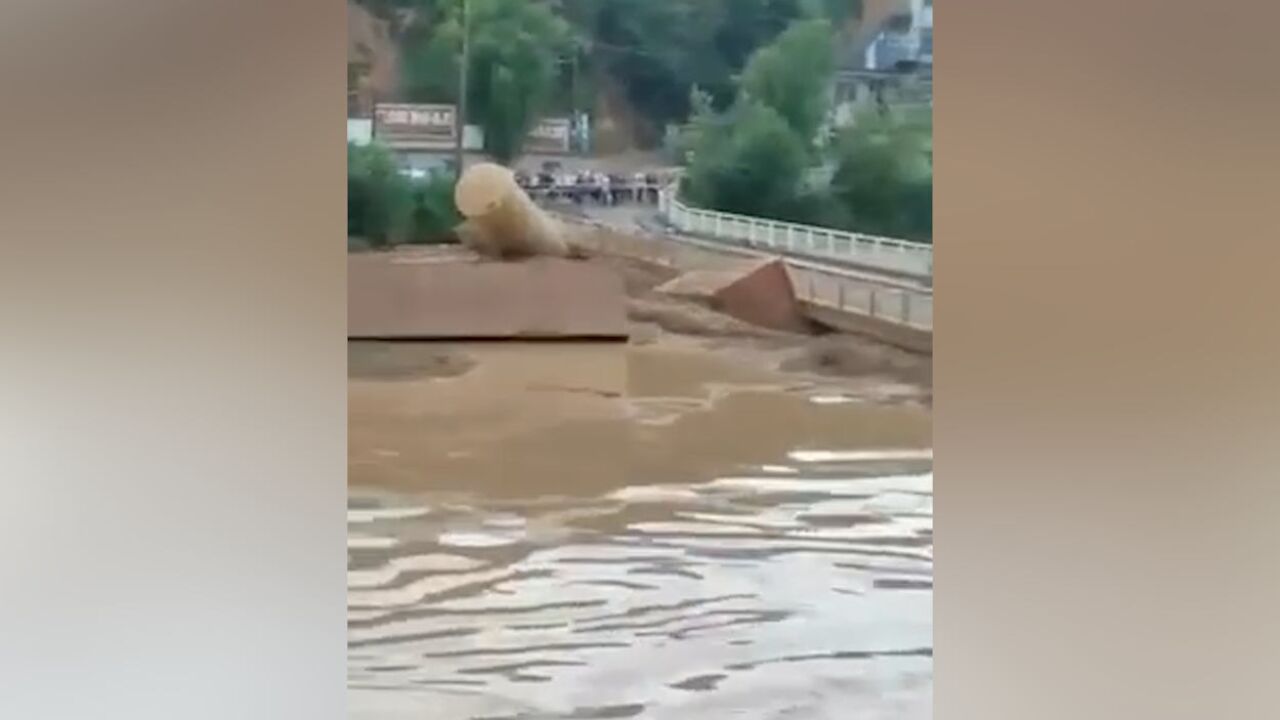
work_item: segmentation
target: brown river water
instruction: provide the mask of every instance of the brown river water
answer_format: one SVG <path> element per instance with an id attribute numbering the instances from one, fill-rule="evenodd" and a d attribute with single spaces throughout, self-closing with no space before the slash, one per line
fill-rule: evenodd
<path id="1" fill-rule="evenodd" d="M 349 385 L 349 717 L 362 720 L 435 719 L 750 718 L 927 718 L 932 716 L 932 461 L 930 413 L 918 407 L 877 405 L 860 399 L 850 383 L 786 375 L 690 345 L 662 342 L 652 347 L 497 344 L 352 346 Z"/>

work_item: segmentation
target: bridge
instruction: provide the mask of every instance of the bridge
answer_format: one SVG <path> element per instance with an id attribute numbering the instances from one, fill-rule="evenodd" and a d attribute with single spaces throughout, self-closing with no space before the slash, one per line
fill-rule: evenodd
<path id="1" fill-rule="evenodd" d="M 868 335 L 916 352 L 932 352 L 932 249 L 930 245 L 692 208 L 679 201 L 669 189 L 663 188 L 656 206 L 640 204 L 560 206 L 563 219 L 594 227 L 610 250 L 683 270 L 713 269 L 735 259 L 783 258 L 797 296 L 810 319 L 838 330 Z"/>
<path id="2" fill-rule="evenodd" d="M 660 195 L 658 213 L 668 226 L 680 233 L 728 243 L 733 245 L 762 249 L 793 258 L 802 258 L 816 263 L 846 267 L 927 286 L 931 285 L 933 245 L 890 238 L 695 208 L 680 202 L 674 190 L 666 189 Z"/>

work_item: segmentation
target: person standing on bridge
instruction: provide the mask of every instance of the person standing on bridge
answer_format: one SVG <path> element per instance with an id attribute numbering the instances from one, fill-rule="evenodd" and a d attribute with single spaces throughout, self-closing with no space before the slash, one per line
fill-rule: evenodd
<path id="1" fill-rule="evenodd" d="M 613 198 L 611 186 L 611 180 L 609 176 L 602 173 L 597 175 L 597 179 L 601 190 L 600 197 L 603 205 L 608 206 L 613 206 Z"/>

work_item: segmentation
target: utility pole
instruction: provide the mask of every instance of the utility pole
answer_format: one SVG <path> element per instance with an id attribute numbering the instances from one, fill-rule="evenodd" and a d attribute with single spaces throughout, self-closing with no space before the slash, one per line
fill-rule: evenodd
<path id="1" fill-rule="evenodd" d="M 580 126 L 580 119 L 578 109 L 578 74 L 579 50 L 575 42 L 572 52 L 571 65 L 570 114 L 572 119 L 570 124 L 571 132 L 571 151 L 581 152 L 579 137 L 575 136 L 579 134 Z"/>
<path id="2" fill-rule="evenodd" d="M 470 8 L 470 0 L 461 0 L 462 8 L 462 45 L 459 66 L 459 84 L 457 101 L 455 109 L 455 153 L 456 179 L 460 179 L 464 168 L 464 162 L 465 152 L 464 141 L 467 119 L 468 71 L 469 63 Z"/>

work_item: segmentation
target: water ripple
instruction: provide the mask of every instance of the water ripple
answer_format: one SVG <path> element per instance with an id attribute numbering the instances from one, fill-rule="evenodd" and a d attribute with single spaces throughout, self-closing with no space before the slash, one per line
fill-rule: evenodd
<path id="1" fill-rule="evenodd" d="M 752 717 L 782 717 L 787 708 L 805 709 L 797 717 L 841 717 L 855 707 L 869 717 L 891 717 L 897 707 L 926 708 L 932 685 L 933 502 L 929 452 L 793 452 L 790 464 L 771 465 L 701 484 L 628 487 L 593 498 L 485 503 L 479 498 L 400 498 L 354 492 L 349 517 L 349 679 L 354 702 L 396 709 L 367 717 L 408 717 L 427 710 L 448 718 L 529 718 L 722 717 L 744 707 L 760 711 Z M 922 473 L 863 476 L 857 465 L 898 460 L 926 466 Z M 830 705 L 813 706 L 815 693 L 830 697 Z"/>

